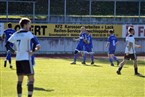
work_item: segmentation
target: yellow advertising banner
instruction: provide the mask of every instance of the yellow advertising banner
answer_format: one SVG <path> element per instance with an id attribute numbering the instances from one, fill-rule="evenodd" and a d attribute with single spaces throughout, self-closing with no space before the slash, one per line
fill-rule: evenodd
<path id="1" fill-rule="evenodd" d="M 104 25 L 104 24 L 102 25 L 98 24 L 94 25 L 88 24 L 33 24 L 32 23 L 31 28 L 32 33 L 38 37 L 73 37 L 71 38 L 76 37 L 80 36 L 79 35 L 81 26 L 85 26 L 90 32 L 91 33 L 93 38 L 107 38 L 108 36 L 108 30 L 110 29 L 114 29 L 115 33 L 116 36 L 120 38 L 122 38 L 122 25 Z M 13 23 L 12 26 L 15 30 L 19 30 L 20 28 L 19 24 L 15 23 Z M 7 27 L 7 23 L 5 23 L 4 26 L 5 30 Z"/>

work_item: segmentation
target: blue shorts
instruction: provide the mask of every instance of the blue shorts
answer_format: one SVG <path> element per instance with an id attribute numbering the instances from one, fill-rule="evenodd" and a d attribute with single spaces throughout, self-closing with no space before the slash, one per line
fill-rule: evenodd
<path id="1" fill-rule="evenodd" d="M 88 47 L 85 47 L 85 51 L 88 52 L 92 52 L 92 48 Z"/>
<path id="2" fill-rule="evenodd" d="M 35 64 L 35 58 L 33 54 L 31 57 L 31 62 L 34 67 Z"/>
<path id="3" fill-rule="evenodd" d="M 115 50 L 110 50 L 109 49 L 108 54 L 115 54 Z"/>
<path id="4" fill-rule="evenodd" d="M 79 51 L 83 51 L 84 49 L 83 45 L 78 44 L 75 50 Z"/>

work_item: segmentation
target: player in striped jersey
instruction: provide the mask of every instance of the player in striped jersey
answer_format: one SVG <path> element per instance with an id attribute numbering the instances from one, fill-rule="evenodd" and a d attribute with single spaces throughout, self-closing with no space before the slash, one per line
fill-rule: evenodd
<path id="1" fill-rule="evenodd" d="M 133 61 L 134 69 L 134 74 L 138 76 L 142 76 L 138 71 L 138 66 L 136 52 L 135 48 L 141 48 L 142 46 L 141 45 L 137 45 L 135 42 L 135 40 L 134 36 L 133 36 L 135 32 L 133 28 L 131 27 L 129 27 L 128 30 L 128 36 L 126 38 L 126 42 L 127 44 L 125 50 L 125 55 L 123 60 L 119 65 L 119 67 L 116 73 L 120 75 L 121 73 L 121 71 L 123 67 L 126 62 L 126 61 L 131 59 Z"/>
<path id="2" fill-rule="evenodd" d="M 9 49 L 12 53 L 16 53 L 16 69 L 18 78 L 17 87 L 17 91 L 18 97 L 22 97 L 22 84 L 24 76 L 28 76 L 28 97 L 32 97 L 34 84 L 34 71 L 33 66 L 31 61 L 31 57 L 34 53 L 34 52 L 39 50 L 40 49 L 40 45 L 38 41 L 35 39 L 33 33 L 29 31 L 31 24 L 31 23 L 30 19 L 26 18 L 22 18 L 19 23 L 21 27 L 21 29 L 15 33 L 9 38 L 7 43 L 6 44 L 7 49 Z M 12 49 L 10 45 L 11 43 L 15 44 L 16 48 L 16 50 Z M 32 50 L 31 51 L 30 42 L 33 42 L 34 45 Z"/>

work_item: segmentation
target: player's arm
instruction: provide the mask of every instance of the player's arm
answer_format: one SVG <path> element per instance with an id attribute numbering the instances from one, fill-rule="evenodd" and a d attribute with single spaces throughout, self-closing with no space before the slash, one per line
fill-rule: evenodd
<path id="1" fill-rule="evenodd" d="M 29 54 L 31 55 L 35 54 L 33 53 L 37 51 L 40 50 L 40 45 L 38 39 L 35 37 L 34 36 L 31 40 L 33 44 L 32 50 L 29 51 Z"/>
<path id="2" fill-rule="evenodd" d="M 116 45 L 117 46 L 119 42 L 117 40 Z"/>
<path id="3" fill-rule="evenodd" d="M 79 38 L 73 38 L 74 41 L 79 41 Z"/>
<path id="4" fill-rule="evenodd" d="M 15 53 L 16 51 L 10 46 L 11 44 L 12 43 L 8 41 L 5 46 L 11 53 Z"/>
<path id="5" fill-rule="evenodd" d="M 118 44 L 118 42 L 119 44 L 117 37 L 115 41 L 116 41 L 116 47 Z"/>
<path id="6" fill-rule="evenodd" d="M 90 36 L 86 41 L 86 44 L 89 44 L 91 39 L 90 40 Z"/>
<path id="7" fill-rule="evenodd" d="M 110 44 L 110 42 L 108 42 L 106 43 L 106 47 L 107 49 Z"/>
<path id="8" fill-rule="evenodd" d="M 5 37 L 5 36 L 4 32 L 1 37 L 2 39 L 3 41 Z"/>
<path id="9" fill-rule="evenodd" d="M 142 46 L 140 45 L 135 44 L 135 47 L 138 48 L 142 48 Z"/>
<path id="10" fill-rule="evenodd" d="M 31 39 L 32 43 L 34 44 L 32 50 L 34 52 L 40 50 L 40 45 L 38 39 L 35 37 Z"/>
<path id="11" fill-rule="evenodd" d="M 5 46 L 11 53 L 16 53 L 16 52 L 11 46 L 10 47 L 11 43 L 15 43 L 15 35 L 13 34 L 8 40 Z"/>
<path id="12" fill-rule="evenodd" d="M 107 49 L 110 44 L 110 40 L 111 41 L 109 37 L 106 44 L 106 47 Z"/>
<path id="13" fill-rule="evenodd" d="M 129 42 L 128 49 L 128 54 L 131 50 L 132 47 L 133 49 L 133 43 L 131 42 Z"/>

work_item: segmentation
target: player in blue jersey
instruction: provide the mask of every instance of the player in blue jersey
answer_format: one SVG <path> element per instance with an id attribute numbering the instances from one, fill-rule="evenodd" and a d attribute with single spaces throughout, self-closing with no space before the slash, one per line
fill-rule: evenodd
<path id="1" fill-rule="evenodd" d="M 82 64 L 86 64 L 86 60 L 87 54 L 90 54 L 91 60 L 91 64 L 94 64 L 94 54 L 92 50 L 93 48 L 92 37 L 89 31 L 87 29 L 86 32 L 86 37 L 84 47 L 84 53 L 83 60 Z"/>
<path id="2" fill-rule="evenodd" d="M 86 31 L 85 27 L 81 27 L 81 31 L 79 37 L 79 39 L 74 39 L 79 41 L 74 53 L 74 61 L 70 64 L 76 64 L 77 56 L 78 58 L 78 53 L 79 53 L 83 52 L 84 46 L 84 40 L 86 35 Z"/>
<path id="3" fill-rule="evenodd" d="M 114 60 L 118 63 L 116 64 L 119 65 L 119 61 L 115 55 L 114 56 L 116 48 L 116 47 L 118 43 L 118 39 L 117 38 L 114 34 L 114 30 L 110 29 L 108 32 L 109 36 L 110 35 L 108 39 L 108 41 L 106 45 L 106 48 L 108 48 L 108 54 L 109 60 L 111 64 L 111 66 L 114 66 L 113 60 Z"/>
<path id="4" fill-rule="evenodd" d="M 16 31 L 12 29 L 12 24 L 10 23 L 8 23 L 8 27 L 4 32 L 2 36 L 2 40 L 5 40 L 5 44 L 6 43 L 13 33 L 17 32 Z M 7 64 L 7 60 L 9 62 L 10 66 L 10 68 L 12 68 L 11 59 L 11 54 L 7 49 L 7 53 L 6 58 L 4 62 L 4 66 L 5 68 Z M 13 47 L 13 44 L 11 44 L 11 47 Z"/>

